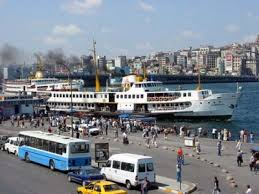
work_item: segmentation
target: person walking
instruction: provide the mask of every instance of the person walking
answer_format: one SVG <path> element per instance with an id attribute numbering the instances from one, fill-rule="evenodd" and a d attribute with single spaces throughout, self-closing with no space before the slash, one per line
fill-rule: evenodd
<path id="1" fill-rule="evenodd" d="M 222 146 L 222 145 L 221 141 L 218 141 L 217 146 L 217 150 L 218 156 L 221 156 Z"/>
<path id="2" fill-rule="evenodd" d="M 238 167 L 241 167 L 241 165 L 243 162 L 243 155 L 242 157 L 243 153 L 241 150 L 238 150 L 237 157 L 237 161 Z"/>
<path id="3" fill-rule="evenodd" d="M 246 194 L 253 194 L 252 190 L 250 186 L 251 185 L 247 185 L 247 187 Z"/>
<path id="4" fill-rule="evenodd" d="M 217 130 L 218 129 L 214 128 L 212 130 L 212 138 L 215 139 L 216 139 L 216 136 Z"/>
<path id="5" fill-rule="evenodd" d="M 250 170 L 251 171 L 255 170 L 255 166 L 256 160 L 253 154 L 252 154 L 250 158 L 249 164 Z"/>
<path id="6" fill-rule="evenodd" d="M 253 144 L 254 142 L 254 134 L 251 130 L 250 135 L 250 143 Z"/>
<path id="7" fill-rule="evenodd" d="M 141 185 L 141 194 L 148 194 L 148 189 L 149 183 L 147 179 L 147 177 L 145 177 L 143 183 Z"/>
<path id="8" fill-rule="evenodd" d="M 219 182 L 217 178 L 218 177 L 214 177 L 214 185 L 213 194 L 219 194 L 221 191 L 219 187 Z"/>
<path id="9" fill-rule="evenodd" d="M 196 141 L 196 153 L 199 155 L 201 151 L 201 146 L 199 141 Z"/>
<path id="10" fill-rule="evenodd" d="M 177 157 L 178 165 L 179 163 L 183 165 L 184 165 L 184 156 L 183 152 L 182 147 L 179 147 L 177 151 Z"/>
<path id="11" fill-rule="evenodd" d="M 241 150 L 242 143 L 241 140 L 238 140 L 237 145 L 236 146 L 237 150 Z"/>

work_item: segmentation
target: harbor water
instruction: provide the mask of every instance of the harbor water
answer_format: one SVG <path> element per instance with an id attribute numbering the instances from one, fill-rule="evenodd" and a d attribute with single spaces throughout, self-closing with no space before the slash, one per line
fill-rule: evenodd
<path id="1" fill-rule="evenodd" d="M 237 139 L 240 129 L 246 129 L 250 132 L 254 132 L 257 143 L 259 140 L 259 82 L 250 82 L 248 83 L 241 83 L 238 85 L 242 87 L 242 94 L 238 102 L 238 106 L 235 110 L 232 118 L 228 121 L 198 121 L 192 122 L 194 121 L 182 122 L 173 122 L 169 120 L 162 121 L 166 124 L 169 124 L 183 125 L 187 126 L 193 129 L 201 127 L 210 130 L 215 127 L 215 128 L 220 129 L 225 128 L 230 130 L 232 134 L 233 139 Z M 203 84 L 202 87 L 204 89 L 211 89 L 215 93 L 221 93 L 236 92 L 237 88 L 237 83 L 214 83 L 212 84 Z M 184 85 L 180 85 L 182 89 L 193 89 L 197 86 L 194 84 L 188 84 Z M 165 85 L 169 90 L 173 90 L 179 87 L 178 85 Z"/>

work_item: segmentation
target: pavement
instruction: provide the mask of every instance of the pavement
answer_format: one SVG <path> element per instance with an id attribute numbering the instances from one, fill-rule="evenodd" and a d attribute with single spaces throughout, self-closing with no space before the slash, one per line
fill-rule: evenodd
<path id="1" fill-rule="evenodd" d="M 259 193 L 258 175 L 256 175 L 249 171 L 248 163 L 250 155 L 249 150 L 251 146 L 250 144 L 244 144 L 242 148 L 245 154 L 244 157 L 244 165 L 241 167 L 237 167 L 236 162 L 236 153 L 235 142 L 223 142 L 224 149 L 221 157 L 216 156 L 216 146 L 217 140 L 215 140 L 204 138 L 200 138 L 201 147 L 202 151 L 200 155 L 198 155 L 190 148 L 184 148 L 185 157 L 186 163 L 183 169 L 183 182 L 182 187 L 183 193 L 190 193 L 190 192 L 202 194 L 207 194 L 212 192 L 214 176 L 217 176 L 219 180 L 222 193 L 232 194 L 239 194 L 244 193 L 247 184 L 251 185 L 255 193 Z M 130 133 L 129 138 L 130 144 L 125 146 L 121 143 L 120 139 L 114 141 L 113 134 L 113 130 L 110 130 L 108 136 L 91 138 L 92 143 L 101 142 L 109 142 L 111 154 L 127 152 L 132 153 L 150 155 L 155 159 L 158 182 L 163 183 L 158 187 L 161 191 L 166 192 L 179 193 L 179 183 L 176 182 L 174 178 L 175 177 L 176 149 L 180 146 L 184 147 L 184 142 L 183 138 L 177 137 L 170 134 L 166 140 L 161 136 L 158 137 L 158 148 L 151 147 L 150 149 L 145 146 L 140 132 L 136 133 Z M 15 134 L 20 130 L 25 130 L 20 128 L 12 127 L 7 123 L 0 126 L 0 133 L 11 133 Z M 27 130 L 32 130 L 29 128 L 24 128 Z M 160 193 L 157 189 L 155 193 Z"/>

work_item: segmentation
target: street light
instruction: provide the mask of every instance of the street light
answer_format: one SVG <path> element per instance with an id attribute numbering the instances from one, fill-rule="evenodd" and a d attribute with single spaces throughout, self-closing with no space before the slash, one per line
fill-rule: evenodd
<path id="1" fill-rule="evenodd" d="M 70 86 L 70 111 L 71 127 L 71 131 L 72 129 L 71 133 L 71 137 L 75 136 L 74 135 L 73 120 L 73 104 L 72 89 L 72 79 L 71 72 L 70 68 L 66 65 L 64 64 L 60 64 L 63 66 L 67 69 L 69 73 L 68 74 L 68 78 Z"/>

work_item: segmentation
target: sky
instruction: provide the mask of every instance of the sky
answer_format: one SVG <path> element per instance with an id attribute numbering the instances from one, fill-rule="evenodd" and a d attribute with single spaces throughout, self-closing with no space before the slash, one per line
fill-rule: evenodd
<path id="1" fill-rule="evenodd" d="M 98 55 L 114 56 L 123 55 L 133 56 L 138 55 L 144 55 L 158 51 L 174 51 L 180 49 L 187 48 L 191 46 L 195 48 L 201 45 L 211 45 L 220 46 L 234 42 L 245 42 L 254 40 L 259 31 L 259 0 L 212 0 L 0 0 L 0 46 L 6 43 L 13 45 L 28 52 L 45 52 L 50 49 L 61 48 L 68 54 L 74 54 L 78 55 L 89 54 L 92 44 L 93 38 L 97 42 L 96 46 Z"/>

